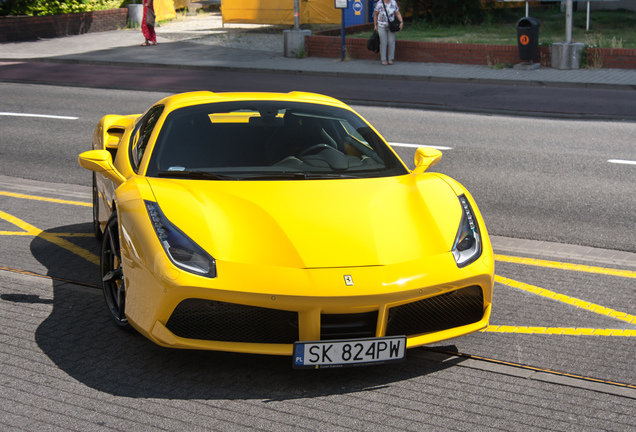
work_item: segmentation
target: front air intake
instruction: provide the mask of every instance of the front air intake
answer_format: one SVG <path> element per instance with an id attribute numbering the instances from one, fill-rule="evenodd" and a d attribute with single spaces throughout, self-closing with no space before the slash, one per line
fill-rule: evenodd
<path id="1" fill-rule="evenodd" d="M 484 310 L 482 287 L 476 286 L 469 287 L 395 307 L 389 309 L 389 318 L 386 335 L 388 336 L 405 335 L 409 336 L 445 330 L 474 323 L 482 319 Z"/>

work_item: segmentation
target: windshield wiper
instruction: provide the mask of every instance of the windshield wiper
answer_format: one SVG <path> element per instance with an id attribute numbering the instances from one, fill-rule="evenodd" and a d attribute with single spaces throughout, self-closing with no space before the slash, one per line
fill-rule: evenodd
<path id="1" fill-rule="evenodd" d="M 246 180 L 301 180 L 324 179 L 351 179 L 358 178 L 360 177 L 347 174 L 343 174 L 324 172 L 326 173 L 314 172 L 272 172 L 270 173 L 261 173 L 241 176 L 240 178 Z"/>
<path id="2" fill-rule="evenodd" d="M 338 173 L 322 173 L 314 172 L 312 173 L 307 173 L 307 179 L 357 179 L 361 177 L 350 174 Z"/>
<path id="3" fill-rule="evenodd" d="M 272 172 L 268 173 L 260 173 L 248 174 L 241 176 L 241 179 L 248 180 L 303 180 L 308 178 L 306 174 L 302 172 Z"/>
<path id="4" fill-rule="evenodd" d="M 190 171 L 168 171 L 160 171 L 156 174 L 160 177 L 172 177 L 176 178 L 199 179 L 229 180 L 239 180 L 242 178 L 233 176 L 203 171 L 196 170 Z"/>

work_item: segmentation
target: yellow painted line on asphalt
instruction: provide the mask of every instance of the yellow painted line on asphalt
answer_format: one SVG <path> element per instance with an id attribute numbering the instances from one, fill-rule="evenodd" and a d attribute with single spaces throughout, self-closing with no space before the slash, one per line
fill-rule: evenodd
<path id="1" fill-rule="evenodd" d="M 561 302 L 602 315 L 633 324 L 636 324 L 636 316 L 631 315 L 579 299 L 561 294 L 535 286 L 516 281 L 502 276 L 495 275 L 495 281 L 499 283 L 544 297 Z"/>
<path id="2" fill-rule="evenodd" d="M 504 326 L 490 325 L 481 332 L 502 333 L 533 334 L 556 335 L 589 336 L 605 336 L 628 337 L 636 337 L 636 329 L 606 329 L 584 328 L 543 327 L 511 326 Z"/>
<path id="3" fill-rule="evenodd" d="M 494 257 L 496 261 L 534 266 L 564 270 L 616 276 L 630 278 L 636 278 L 636 271 L 632 271 L 600 267 L 554 261 L 503 255 L 495 254 Z"/>
<path id="4" fill-rule="evenodd" d="M 43 239 L 59 246 L 81 257 L 94 264 L 99 265 L 99 258 L 93 253 L 66 240 L 58 233 L 50 233 L 37 228 L 18 218 L 4 212 L 0 211 L 0 218 L 14 225 L 23 230 L 23 232 L 9 232 L 3 235 L 29 235 Z"/>
<path id="5" fill-rule="evenodd" d="M 81 202 L 77 201 L 64 200 L 52 198 L 43 197 L 39 196 L 27 195 L 9 192 L 4 191 L 0 191 L 0 196 L 7 196 L 15 198 L 25 199 L 32 200 L 49 202 L 65 204 L 71 205 L 75 205 L 88 207 L 92 207 L 92 203 Z"/>

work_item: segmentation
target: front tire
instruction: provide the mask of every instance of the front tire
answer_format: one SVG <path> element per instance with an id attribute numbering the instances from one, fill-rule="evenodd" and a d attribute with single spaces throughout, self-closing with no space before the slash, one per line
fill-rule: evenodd
<path id="1" fill-rule="evenodd" d="M 127 330 L 131 328 L 125 315 L 125 298 L 126 292 L 121 257 L 121 253 L 118 221 L 117 214 L 115 213 L 109 218 L 103 235 L 100 262 L 102 281 L 102 287 L 108 311 L 110 316 L 119 327 Z"/>

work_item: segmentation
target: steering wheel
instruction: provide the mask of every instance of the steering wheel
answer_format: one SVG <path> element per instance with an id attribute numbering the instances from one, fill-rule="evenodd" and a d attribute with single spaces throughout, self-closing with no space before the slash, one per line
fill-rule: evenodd
<path id="1" fill-rule="evenodd" d="M 312 153 L 317 152 L 318 149 L 333 149 L 333 147 L 328 144 L 322 143 L 318 144 L 316 144 L 311 146 L 303 151 L 298 155 L 298 157 L 302 157 L 308 154 Z"/>

